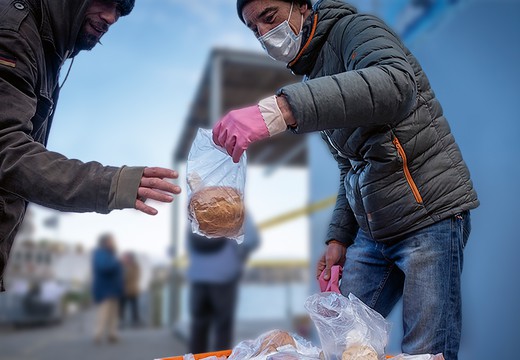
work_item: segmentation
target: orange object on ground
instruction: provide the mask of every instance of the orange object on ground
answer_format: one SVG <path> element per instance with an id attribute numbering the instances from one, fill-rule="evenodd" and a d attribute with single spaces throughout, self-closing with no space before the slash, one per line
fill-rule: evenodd
<path id="1" fill-rule="evenodd" d="M 194 356 L 195 360 L 198 360 L 206 358 L 211 356 L 222 357 L 228 357 L 232 352 L 232 350 L 222 350 L 224 351 L 211 352 L 196 354 L 194 354 Z M 156 360 L 183 360 L 184 356 L 173 356 L 175 357 L 162 358 Z"/>

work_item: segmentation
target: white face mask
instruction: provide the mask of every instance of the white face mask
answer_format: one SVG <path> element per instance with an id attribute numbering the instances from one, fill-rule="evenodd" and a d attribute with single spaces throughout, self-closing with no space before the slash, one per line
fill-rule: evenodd
<path id="1" fill-rule="evenodd" d="M 302 16 L 300 30 L 296 35 L 290 26 L 289 22 L 292 12 L 294 3 L 292 3 L 288 19 L 258 38 L 263 48 L 273 59 L 283 62 L 288 63 L 294 59 L 298 53 L 300 49 L 302 41 L 303 13 Z"/>

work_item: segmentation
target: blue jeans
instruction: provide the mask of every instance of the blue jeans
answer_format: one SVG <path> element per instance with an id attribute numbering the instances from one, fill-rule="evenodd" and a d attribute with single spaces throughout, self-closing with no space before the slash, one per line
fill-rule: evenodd
<path id="1" fill-rule="evenodd" d="M 443 353 L 446 360 L 457 360 L 461 331 L 461 276 L 463 265 L 463 251 L 468 239 L 471 228 L 469 212 L 463 212 L 422 229 L 402 236 L 399 240 L 391 243 L 380 243 L 375 241 L 367 234 L 360 230 L 353 245 L 348 248 L 340 290 L 345 295 L 352 293 L 368 305 L 386 317 L 401 297 L 403 297 L 403 322 L 404 336 L 402 342 L 402 352 L 410 354 Z"/>

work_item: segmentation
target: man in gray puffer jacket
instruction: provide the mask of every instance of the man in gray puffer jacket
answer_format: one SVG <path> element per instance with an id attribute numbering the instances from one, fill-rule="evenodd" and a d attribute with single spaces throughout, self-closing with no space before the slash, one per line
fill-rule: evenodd
<path id="1" fill-rule="evenodd" d="M 120 167 L 104 166 L 97 162 L 84 163 L 47 150 L 46 146 L 60 90 L 58 80 L 61 67 L 66 60 L 73 57 L 83 50 L 91 50 L 99 40 L 120 17 L 128 15 L 133 9 L 135 0 L 0 0 L 0 291 L 3 291 L 3 274 L 15 236 L 23 219 L 28 201 L 61 211 L 110 213 L 113 209 L 134 208 L 146 214 L 155 215 L 158 211 L 144 202 L 148 198 L 164 202 L 173 202 L 173 195 L 180 193 L 180 188 L 166 180 L 178 177 L 178 172 L 158 167 L 126 166 Z"/>
<path id="2" fill-rule="evenodd" d="M 461 328 L 461 306 L 460 281 L 464 250 L 470 231 L 469 210 L 477 207 L 479 203 L 466 165 L 428 80 L 416 59 L 389 27 L 376 17 L 358 13 L 352 6 L 338 0 L 323 0 L 311 8 L 308 0 L 239 0 L 237 4 L 239 17 L 254 33 L 270 56 L 286 63 L 295 74 L 305 75 L 305 82 L 283 87 L 277 95 L 261 100 L 257 105 L 229 112 L 215 125 L 213 137 L 236 161 L 251 143 L 290 129 L 296 133 L 320 131 L 340 167 L 339 192 L 326 240 L 327 248 L 316 269 L 329 280 L 332 265 L 344 265 L 340 291 L 345 295 L 352 293 L 386 317 L 402 296 L 404 333 L 402 351 L 410 354 L 443 353 L 446 359 L 457 359 Z"/>

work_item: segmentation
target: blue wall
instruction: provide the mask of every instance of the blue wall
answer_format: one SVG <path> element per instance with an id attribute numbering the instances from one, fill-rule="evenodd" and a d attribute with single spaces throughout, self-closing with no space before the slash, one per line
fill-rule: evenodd
<path id="1" fill-rule="evenodd" d="M 444 17 L 437 27 L 416 37 L 408 45 L 422 64 L 443 107 L 470 171 L 482 205 L 472 213 L 473 229 L 466 251 L 463 279 L 464 327 L 461 359 L 514 359 L 520 356 L 520 321 L 520 287 L 519 274 L 520 234 L 518 230 L 520 195 L 520 116 L 519 112 L 520 98 L 520 1 L 465 1 Z M 314 136 L 309 139 L 312 150 L 311 159 L 311 199 L 317 200 L 331 194 L 333 188 L 337 186 L 337 170 L 319 139 Z M 312 216 L 313 257 L 322 251 L 321 244 L 330 210 Z M 399 351 L 400 331 L 400 308 L 390 316 L 394 324 L 389 351 Z M 320 174 L 319 180 L 312 175 Z"/>

